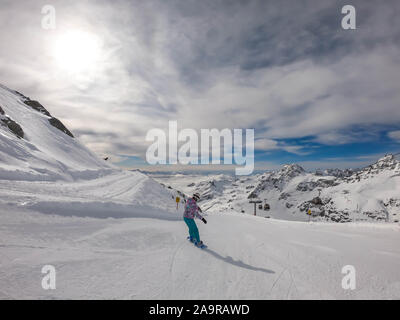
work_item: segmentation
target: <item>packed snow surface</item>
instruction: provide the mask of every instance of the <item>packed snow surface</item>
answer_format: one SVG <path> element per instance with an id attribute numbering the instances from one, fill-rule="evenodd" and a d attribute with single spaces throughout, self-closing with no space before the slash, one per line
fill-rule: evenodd
<path id="1" fill-rule="evenodd" d="M 1 206 L 0 240 L 0 298 L 5 299 L 225 299 L 400 299 L 400 229 L 398 225 L 379 223 L 351 223 L 345 224 L 292 222 L 232 213 L 207 215 L 208 225 L 199 224 L 201 237 L 208 245 L 208 249 L 201 250 L 186 240 L 186 227 L 181 220 L 172 220 L 141 218 L 103 219 L 46 215 L 29 210 L 5 206 Z M 42 276 L 41 270 L 44 265 L 53 265 L 56 270 L 56 290 L 44 290 L 41 286 Z M 356 289 L 342 289 L 342 268 L 347 265 L 354 266 L 356 273 Z"/>

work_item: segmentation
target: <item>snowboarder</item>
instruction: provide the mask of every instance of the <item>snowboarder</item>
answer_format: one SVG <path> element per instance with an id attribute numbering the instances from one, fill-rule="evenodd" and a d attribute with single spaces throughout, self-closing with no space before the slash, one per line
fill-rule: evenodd
<path id="1" fill-rule="evenodd" d="M 199 247 L 204 248 L 205 246 L 200 239 L 199 232 L 196 224 L 194 218 L 196 217 L 202 220 L 206 225 L 207 221 L 199 214 L 199 211 L 202 212 L 200 208 L 197 204 L 197 200 L 198 202 L 201 196 L 197 193 L 194 193 L 192 198 L 188 198 L 185 207 L 183 218 L 189 229 L 189 240 Z"/>

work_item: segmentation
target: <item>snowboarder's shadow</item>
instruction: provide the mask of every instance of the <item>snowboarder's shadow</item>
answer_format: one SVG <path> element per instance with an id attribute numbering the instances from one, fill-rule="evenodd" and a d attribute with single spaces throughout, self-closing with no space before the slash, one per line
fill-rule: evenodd
<path id="1" fill-rule="evenodd" d="M 271 274 L 276 272 L 272 271 L 274 270 L 264 269 L 266 268 L 255 267 L 247 264 L 240 260 L 235 260 L 230 256 L 228 256 L 224 257 L 214 251 L 207 248 L 203 250 L 205 251 L 218 259 L 219 259 L 223 261 L 239 267 L 255 271 L 259 271 Z"/>

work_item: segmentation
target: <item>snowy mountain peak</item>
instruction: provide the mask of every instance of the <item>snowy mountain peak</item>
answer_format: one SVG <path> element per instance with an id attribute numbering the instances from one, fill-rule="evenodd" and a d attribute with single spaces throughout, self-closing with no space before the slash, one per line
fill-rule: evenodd
<path id="1" fill-rule="evenodd" d="M 400 217 L 400 200 L 399 196 L 400 176 L 400 162 L 392 155 L 387 155 L 364 169 L 336 169 L 318 170 L 314 173 L 307 172 L 300 166 L 296 164 L 284 165 L 281 169 L 239 179 L 224 177 L 217 180 L 215 176 L 203 177 L 196 184 L 189 176 L 185 182 L 190 182 L 181 187 L 184 192 L 191 192 L 196 191 L 205 193 L 201 205 L 214 211 L 218 210 L 222 212 L 228 209 L 244 213 L 253 213 L 254 207 L 249 200 L 256 199 L 263 201 L 258 210 L 257 215 L 272 217 L 280 219 L 306 221 L 310 220 L 309 209 L 314 220 L 340 222 L 373 220 L 394 222 L 398 222 Z"/>
<path id="2" fill-rule="evenodd" d="M 100 159 L 79 142 L 60 120 L 52 116 L 48 110 L 37 101 L 33 100 L 18 92 L 1 85 L 0 87 L 0 179 L 17 180 L 44 180 L 48 181 L 62 179 L 73 180 L 80 177 L 96 177 L 112 169 L 108 164 Z"/>
<path id="3" fill-rule="evenodd" d="M 362 179 L 368 179 L 372 176 L 380 175 L 382 173 L 386 173 L 391 175 L 400 172 L 400 163 L 393 154 L 387 154 L 376 162 L 359 170 L 355 172 L 350 176 L 345 179 L 349 182 Z"/>
<path id="4" fill-rule="evenodd" d="M 286 164 L 288 165 L 284 165 L 282 169 L 281 169 L 279 173 L 286 176 L 290 177 L 294 177 L 305 173 L 305 170 L 300 165 L 296 164 Z"/>
<path id="5" fill-rule="evenodd" d="M 375 163 L 370 166 L 374 169 L 395 169 L 399 162 L 400 161 L 396 160 L 393 154 L 388 154 L 383 157 L 379 159 L 379 160 Z"/>

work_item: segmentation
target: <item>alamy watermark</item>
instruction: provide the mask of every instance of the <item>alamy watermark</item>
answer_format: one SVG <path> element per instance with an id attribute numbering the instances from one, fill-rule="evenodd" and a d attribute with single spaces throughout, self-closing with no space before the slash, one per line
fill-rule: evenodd
<path id="1" fill-rule="evenodd" d="M 41 8 L 41 12 L 43 16 L 41 22 L 41 27 L 46 30 L 52 30 L 56 29 L 56 10 L 54 6 L 52 5 L 45 5 Z"/>
<path id="2" fill-rule="evenodd" d="M 342 7 L 341 12 L 341 13 L 346 15 L 341 19 L 341 25 L 344 30 L 352 30 L 356 29 L 356 10 L 354 6 L 350 5 L 346 5 Z"/>
<path id="3" fill-rule="evenodd" d="M 50 290 L 48 289 L 55 290 L 56 288 L 56 270 L 54 266 L 52 265 L 46 265 L 42 267 L 41 272 L 42 274 L 46 274 L 45 275 L 42 279 L 41 285 L 44 290 Z"/>
<path id="4" fill-rule="evenodd" d="M 193 129 L 183 129 L 178 132 L 178 128 L 177 121 L 169 121 L 168 138 L 168 160 L 167 157 L 167 135 L 165 131 L 161 129 L 153 129 L 149 130 L 146 136 L 146 141 L 154 142 L 148 148 L 146 154 L 146 159 L 149 164 L 180 164 L 184 165 L 191 164 L 210 164 L 211 157 L 211 164 L 221 164 L 221 148 L 223 151 L 223 164 L 233 164 L 243 166 L 235 168 L 236 175 L 248 175 L 252 173 L 254 169 L 254 129 L 245 129 L 245 143 L 243 137 L 244 129 L 200 129 L 200 146 L 198 132 Z M 242 153 L 245 148 L 245 154 Z M 223 139 L 223 144 L 220 143 Z"/>
<path id="5" fill-rule="evenodd" d="M 343 290 L 355 290 L 356 288 L 356 270 L 354 266 L 352 265 L 344 265 L 341 271 L 343 275 L 344 274 L 346 275 L 342 278 L 342 282 L 341 282 Z"/>

